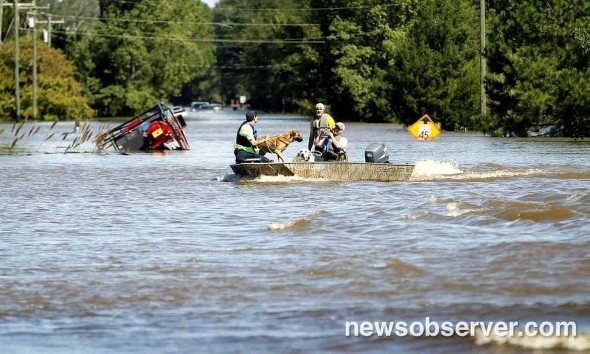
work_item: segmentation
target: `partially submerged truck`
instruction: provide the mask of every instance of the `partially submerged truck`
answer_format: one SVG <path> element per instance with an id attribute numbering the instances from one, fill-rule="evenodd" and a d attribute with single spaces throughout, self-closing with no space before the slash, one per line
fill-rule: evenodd
<path id="1" fill-rule="evenodd" d="M 186 127 L 186 112 L 181 106 L 176 106 L 171 108 L 161 103 L 159 103 L 153 107 L 103 134 L 100 140 L 101 149 L 106 150 L 112 148 L 117 151 L 125 152 L 132 151 L 177 150 L 189 150 L 189 145 L 186 139 L 183 128 Z"/>

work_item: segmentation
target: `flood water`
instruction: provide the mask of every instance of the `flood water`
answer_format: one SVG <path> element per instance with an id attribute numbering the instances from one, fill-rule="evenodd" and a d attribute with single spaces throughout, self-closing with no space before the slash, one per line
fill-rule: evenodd
<path id="1" fill-rule="evenodd" d="M 486 137 L 478 133 L 444 133 L 434 142 L 415 141 L 399 125 L 346 123 L 350 161 L 364 161 L 364 149 L 373 142 L 385 142 L 391 151 L 391 161 L 417 164 L 410 182 L 332 182 L 283 177 L 243 180 L 231 174 L 234 138 L 245 112 L 226 111 L 189 116 L 186 132 L 191 151 L 151 154 L 97 153 L 90 142 L 64 153 L 72 139 L 73 123 L 25 124 L 18 136 L 40 125 L 38 132 L 23 136 L 9 152 L 14 136 L 13 124 L 4 124 L 0 141 L 0 347 L 3 353 L 541 353 L 581 353 L 590 351 L 590 141 L 539 140 Z M 438 321 L 576 321 L 577 337 L 518 338 L 511 342 L 492 336 L 413 337 L 345 336 L 346 322 L 424 321 L 425 317 Z M 297 129 L 307 137 L 308 121 L 301 117 L 261 113 L 257 128 L 262 135 Z M 293 143 L 284 154 L 289 160 L 307 143 Z M 90 122 L 92 131 L 106 123 Z"/>

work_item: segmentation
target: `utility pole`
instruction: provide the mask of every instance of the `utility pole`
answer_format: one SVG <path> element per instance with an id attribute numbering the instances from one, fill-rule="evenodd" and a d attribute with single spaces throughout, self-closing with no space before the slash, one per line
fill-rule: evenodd
<path id="1" fill-rule="evenodd" d="M 20 57 L 19 48 L 19 21 L 20 23 L 18 4 L 17 0 L 13 0 L 14 18 L 15 57 L 15 68 L 14 72 L 15 78 L 15 94 L 16 116 L 16 121 L 20 121 L 20 77 L 19 73 L 20 69 L 19 64 L 19 55 Z"/>
<path id="2" fill-rule="evenodd" d="M 36 3 L 25 3 L 19 4 L 18 0 L 14 0 L 11 4 L 5 4 L 3 0 L 0 0 L 0 8 L 3 8 L 5 6 L 12 6 L 14 13 L 14 99 L 16 111 L 16 116 L 15 118 L 17 122 L 20 120 L 20 61 L 19 63 L 20 55 L 20 46 L 18 42 L 19 36 L 20 19 L 19 10 L 23 8 L 34 8 Z M 0 16 L 0 22 L 2 19 Z"/>
<path id="3" fill-rule="evenodd" d="M 29 13 L 29 27 L 32 27 L 33 35 L 32 41 L 33 51 L 33 60 L 32 67 L 33 71 L 32 76 L 32 85 L 33 111 L 32 116 L 33 120 L 37 120 L 37 47 L 36 42 L 37 38 L 36 25 L 36 16 L 35 18 L 36 12 L 31 12 L 33 13 Z"/>
<path id="4" fill-rule="evenodd" d="M 32 44 L 33 46 L 33 59 L 32 67 L 33 71 L 32 76 L 32 91 L 33 111 L 32 116 L 34 120 L 37 120 L 38 111 L 37 106 L 37 90 L 38 86 L 37 79 L 37 43 L 37 35 L 36 24 L 42 21 L 37 21 L 36 17 L 37 13 L 34 11 L 28 13 L 29 18 L 28 19 L 29 23 L 29 27 L 31 27 L 33 32 Z M 34 9 L 49 9 L 49 6 L 43 7 L 39 6 Z"/>
<path id="5" fill-rule="evenodd" d="M 0 0 L 0 45 L 2 45 L 2 32 L 3 14 L 4 0 Z"/>
<path id="6" fill-rule="evenodd" d="M 14 10 L 14 31 L 15 53 L 15 68 L 14 72 L 15 82 L 15 95 L 16 121 L 20 121 L 20 77 L 19 73 L 20 69 L 19 64 L 19 59 L 20 55 L 19 50 L 19 29 L 20 25 L 19 8 L 18 0 L 13 0 L 12 6 Z M 27 6 L 35 5 L 27 3 L 28 4 L 20 4 Z M 2 7 L 6 4 L 2 3 L 0 7 Z M 7 6 L 11 6 L 9 3 Z"/>
<path id="7" fill-rule="evenodd" d="M 0 0 L 0 8 L 7 6 L 11 6 L 14 11 L 14 20 L 15 64 L 14 72 L 15 84 L 15 97 L 16 121 L 19 121 L 21 116 L 20 87 L 20 55 L 19 36 L 20 22 L 19 9 L 36 8 L 35 3 L 23 3 L 19 4 L 17 0 L 13 0 L 13 4 L 4 4 L 3 0 Z M 34 58 L 34 69 L 36 70 L 36 58 Z M 34 74 L 34 82 L 36 79 L 36 72 Z M 49 6 L 44 7 L 38 7 L 41 8 L 49 8 Z M 36 48 L 34 48 L 34 54 L 36 54 Z M 36 86 L 33 89 L 36 94 Z M 37 100 L 35 96 L 33 100 Z M 36 106 L 36 102 L 34 102 L 34 106 Z M 33 42 L 34 46 L 37 43 Z"/>
<path id="8" fill-rule="evenodd" d="M 16 2 L 12 3 L 6 2 L 4 0 L 0 0 L 0 46 L 2 43 L 2 32 L 3 12 L 3 8 L 6 7 L 15 7 Z M 29 7 L 34 6 L 34 4 L 28 3 L 20 3 L 22 4 L 18 4 L 18 8 L 25 8 Z"/>
<path id="9" fill-rule="evenodd" d="M 48 33 L 47 42 L 49 47 L 51 47 L 51 36 L 52 28 L 51 13 L 50 15 L 49 13 L 47 22 L 48 24 Z"/>
<path id="10" fill-rule="evenodd" d="M 485 87 L 486 67 L 485 49 L 486 45 L 485 10 L 485 0 L 480 0 L 480 86 L 481 90 L 480 95 L 480 107 L 481 119 L 483 120 L 486 115 L 486 91 Z"/>
<path id="11" fill-rule="evenodd" d="M 33 44 L 33 84 L 32 90 L 33 100 L 33 111 L 32 116 L 33 120 L 37 120 L 37 112 L 38 114 L 37 105 L 37 67 L 37 47 L 36 43 L 37 37 L 36 27 L 34 21 L 37 19 L 33 18 L 33 40 L 32 38 Z"/>
<path id="12" fill-rule="evenodd" d="M 37 24 L 47 24 L 48 26 L 48 38 L 47 42 L 49 47 L 51 47 L 51 40 L 52 24 L 62 24 L 66 22 L 63 20 L 52 20 L 52 18 L 51 14 L 47 14 L 48 18 L 46 21 L 36 21 Z M 37 8 L 41 8 L 43 7 L 39 7 Z"/>

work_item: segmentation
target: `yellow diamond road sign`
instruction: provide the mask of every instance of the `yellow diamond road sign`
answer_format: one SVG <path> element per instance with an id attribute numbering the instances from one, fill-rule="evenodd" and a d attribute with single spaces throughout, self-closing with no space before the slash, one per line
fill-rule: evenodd
<path id="1" fill-rule="evenodd" d="M 437 126 L 427 114 L 425 114 L 409 127 L 408 130 L 415 140 L 435 140 L 441 133 L 440 129 Z"/>

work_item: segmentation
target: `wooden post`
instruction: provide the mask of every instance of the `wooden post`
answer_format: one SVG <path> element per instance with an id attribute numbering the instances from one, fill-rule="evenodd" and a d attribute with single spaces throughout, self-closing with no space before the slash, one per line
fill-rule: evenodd
<path id="1" fill-rule="evenodd" d="M 481 119 L 483 120 L 486 115 L 486 90 L 485 86 L 486 68 L 485 48 L 486 44 L 485 11 L 485 0 L 480 0 L 480 85 L 481 89 L 480 96 L 480 107 Z"/>
<path id="2" fill-rule="evenodd" d="M 0 0 L 0 46 L 2 43 L 2 31 L 3 13 L 3 8 L 4 0 Z"/>
<path id="3" fill-rule="evenodd" d="M 48 26 L 48 46 L 51 47 L 52 25 L 51 13 L 50 15 L 49 13 L 48 18 L 48 22 L 47 20 Z"/>
<path id="4" fill-rule="evenodd" d="M 19 73 L 20 69 L 19 64 L 19 55 L 20 57 L 19 49 L 19 32 L 20 22 L 18 4 L 18 0 L 13 0 L 14 18 L 14 23 L 15 55 L 15 67 L 14 71 L 15 81 L 15 97 L 16 121 L 20 121 L 20 77 Z"/>
<path id="5" fill-rule="evenodd" d="M 36 26 L 36 18 L 34 13 L 33 16 L 32 20 L 33 32 L 33 36 L 32 40 L 33 50 L 33 60 L 32 67 L 33 71 L 32 84 L 33 111 L 32 116 L 33 120 L 37 120 L 37 50 L 36 39 L 37 35 Z"/>

